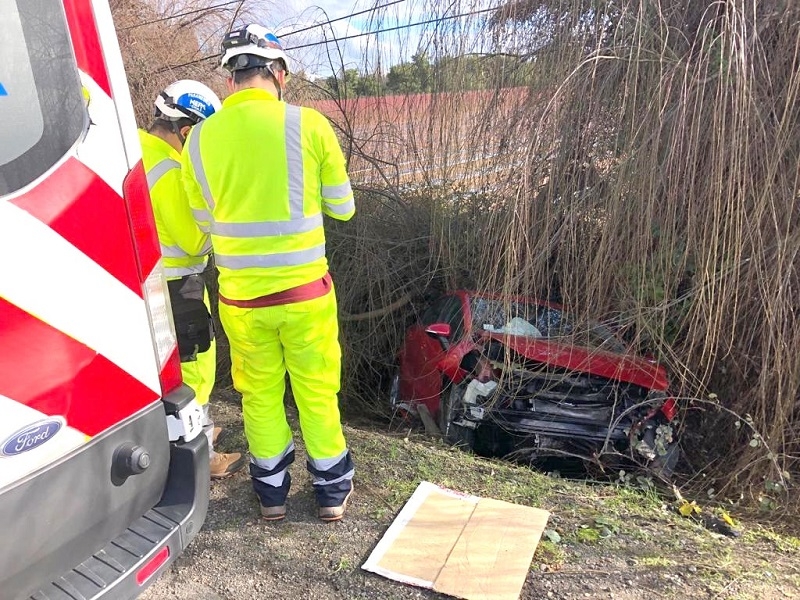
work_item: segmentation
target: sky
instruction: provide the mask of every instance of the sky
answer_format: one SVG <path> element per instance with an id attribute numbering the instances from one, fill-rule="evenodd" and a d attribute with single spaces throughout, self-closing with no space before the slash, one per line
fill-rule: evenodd
<path id="1" fill-rule="evenodd" d="M 275 26 L 278 34 L 291 57 L 308 73 L 323 76 L 339 70 L 342 66 L 367 71 L 375 69 L 379 61 L 386 68 L 403 60 L 408 60 L 413 52 L 408 52 L 410 45 L 415 51 L 420 36 L 413 31 L 407 30 L 391 34 L 381 34 L 377 40 L 375 36 L 365 36 L 343 41 L 338 44 L 332 43 L 290 50 L 294 46 L 318 42 L 333 38 L 341 38 L 375 30 L 413 22 L 415 14 L 423 13 L 422 4 L 417 0 L 404 0 L 380 11 L 380 20 L 376 19 L 377 13 L 366 13 L 292 35 L 287 35 L 294 31 L 336 19 L 392 1 L 388 0 L 367 1 L 361 0 L 292 0 L 281 9 L 285 15 Z"/>
<path id="2" fill-rule="evenodd" d="M 444 14 L 453 15 L 488 6 L 492 0 L 324 0 L 290 0 L 280 8 L 281 18 L 273 25 L 296 66 L 312 76 L 326 76 L 343 68 L 355 68 L 362 72 L 372 72 L 379 68 L 384 74 L 392 65 L 409 60 L 416 51 L 430 48 L 432 26 L 415 27 L 345 40 L 338 44 L 330 43 L 292 50 L 293 46 L 318 42 L 333 37 L 340 38 L 426 20 Z M 294 34 L 298 30 L 377 6 L 390 5 L 377 12 L 373 11 Z"/>

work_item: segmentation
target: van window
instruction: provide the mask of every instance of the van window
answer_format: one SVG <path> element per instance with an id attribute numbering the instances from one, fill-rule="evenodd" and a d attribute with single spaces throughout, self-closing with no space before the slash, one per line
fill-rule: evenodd
<path id="1" fill-rule="evenodd" d="M 0 0 L 0 26 L 3 32 L 0 47 L 0 196 L 13 192 L 27 185 L 43 174 L 68 152 L 81 134 L 88 120 L 79 78 L 61 0 Z"/>

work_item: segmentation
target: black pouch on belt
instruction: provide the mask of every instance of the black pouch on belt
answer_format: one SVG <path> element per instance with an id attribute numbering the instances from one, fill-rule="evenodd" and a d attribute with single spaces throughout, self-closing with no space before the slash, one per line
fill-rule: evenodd
<path id="1" fill-rule="evenodd" d="M 214 337 L 214 327 L 212 318 L 203 300 L 205 287 L 201 274 L 194 274 L 175 280 L 168 281 L 168 287 L 181 362 L 189 362 L 197 360 L 197 354 L 207 351 Z"/>

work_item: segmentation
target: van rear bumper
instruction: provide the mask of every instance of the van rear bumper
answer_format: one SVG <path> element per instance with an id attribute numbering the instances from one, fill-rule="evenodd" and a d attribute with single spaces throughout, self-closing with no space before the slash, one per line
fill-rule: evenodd
<path id="1" fill-rule="evenodd" d="M 207 437 L 201 434 L 191 442 L 171 445 L 169 473 L 163 497 L 157 505 L 131 524 L 124 532 L 100 550 L 30 596 L 31 600 L 66 600 L 125 599 L 135 598 L 167 568 L 178 557 L 199 531 L 206 517 L 209 494 L 209 459 Z"/>

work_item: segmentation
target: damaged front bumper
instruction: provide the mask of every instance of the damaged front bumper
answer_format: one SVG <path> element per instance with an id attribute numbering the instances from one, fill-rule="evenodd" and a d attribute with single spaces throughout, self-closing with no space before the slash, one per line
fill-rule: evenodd
<path id="1" fill-rule="evenodd" d="M 611 382 L 598 382 L 597 378 L 583 378 L 579 375 L 562 375 L 558 383 L 552 375 L 547 386 L 541 385 L 541 378 L 535 384 L 526 373 L 503 382 L 472 379 L 458 386 L 461 405 L 452 412 L 452 422 L 458 426 L 475 430 L 487 425 L 507 433 L 536 448 L 540 453 L 571 454 L 574 449 L 596 456 L 606 451 L 627 452 L 638 462 L 648 463 L 671 453 L 676 445 L 673 430 L 661 408 L 666 398 L 665 394 L 641 389 L 632 390 Z"/>

